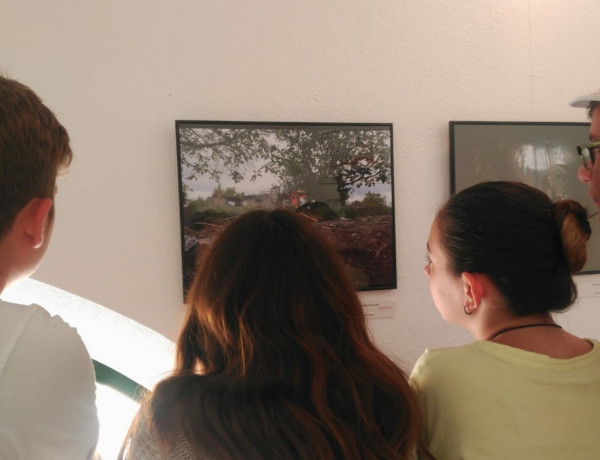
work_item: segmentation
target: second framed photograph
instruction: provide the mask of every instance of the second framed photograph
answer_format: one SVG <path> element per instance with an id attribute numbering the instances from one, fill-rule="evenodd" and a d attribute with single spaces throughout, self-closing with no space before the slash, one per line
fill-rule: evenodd
<path id="1" fill-rule="evenodd" d="M 450 176 L 451 194 L 482 181 L 495 180 L 506 180 L 523 182 L 540 189 L 550 196 L 554 201 L 569 198 L 578 201 L 589 210 L 590 214 L 595 214 L 596 210 L 587 194 L 588 186 L 580 182 L 577 177 L 577 170 L 581 164 L 576 149 L 576 145 L 588 142 L 589 123 L 550 122 L 499 122 L 477 121 L 451 121 L 449 125 L 450 133 Z M 590 222 L 592 229 L 592 235 L 588 245 L 588 260 L 582 273 L 600 273 L 600 228 L 597 217 L 591 217 Z"/>
<path id="2" fill-rule="evenodd" d="M 276 122 L 192 121 L 179 120 L 176 124 L 179 175 L 184 294 L 188 289 L 199 261 L 214 238 L 230 220 L 243 213 L 255 209 L 288 209 L 300 214 L 312 223 L 336 249 L 356 289 L 360 291 L 397 288 L 396 271 L 394 213 L 392 123 L 298 123 Z"/>

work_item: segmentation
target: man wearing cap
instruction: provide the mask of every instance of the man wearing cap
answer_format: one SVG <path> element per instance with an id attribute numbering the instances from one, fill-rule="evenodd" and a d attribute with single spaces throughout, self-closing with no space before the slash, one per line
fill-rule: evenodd
<path id="1" fill-rule="evenodd" d="M 596 207 L 600 208 L 600 161 L 596 162 L 595 159 L 600 153 L 600 89 L 599 91 L 581 96 L 573 100 L 570 105 L 574 107 L 578 107 L 587 108 L 588 116 L 591 121 L 589 136 L 590 143 L 584 144 L 577 146 L 578 152 L 583 164 L 579 168 L 577 174 L 580 181 L 589 185 L 589 195 L 592 199 Z"/>

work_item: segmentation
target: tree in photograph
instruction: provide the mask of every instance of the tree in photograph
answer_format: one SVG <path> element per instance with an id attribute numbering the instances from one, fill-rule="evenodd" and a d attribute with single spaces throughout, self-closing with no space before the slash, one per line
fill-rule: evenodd
<path id="1" fill-rule="evenodd" d="M 220 197 L 232 199 L 242 198 L 244 196 L 243 193 L 238 193 L 235 187 L 228 187 L 224 189 L 219 185 L 214 189 L 212 193 L 212 197 Z"/>
<path id="2" fill-rule="evenodd" d="M 345 216 L 349 218 L 371 215 L 391 215 L 392 211 L 391 207 L 386 205 L 385 197 L 379 193 L 367 192 L 362 201 L 354 201 L 345 208 Z"/>
<path id="3" fill-rule="evenodd" d="M 380 183 L 391 183 L 391 170 L 390 135 L 388 130 L 369 129 L 345 129 L 341 127 L 330 127 L 308 126 L 301 129 L 281 129 L 269 128 L 259 129 L 237 128 L 233 129 L 193 128 L 181 128 L 180 133 L 180 146 L 182 163 L 189 172 L 187 179 L 192 180 L 204 175 L 219 184 L 223 175 L 227 175 L 236 183 L 245 180 L 254 181 L 266 173 L 275 174 L 284 193 L 303 191 L 310 198 L 325 186 L 335 186 L 341 207 L 347 203 L 353 188 L 370 187 Z"/>
<path id="4" fill-rule="evenodd" d="M 180 128 L 179 145 L 182 165 L 187 171 L 185 180 L 194 180 L 204 176 L 220 185 L 223 174 L 228 175 L 236 184 L 244 179 L 255 180 L 260 174 L 255 165 L 256 161 L 263 158 L 273 146 L 267 141 L 264 130 L 248 129 L 202 128 Z M 248 173 L 251 177 L 246 177 Z"/>
<path id="5" fill-rule="evenodd" d="M 290 173 L 295 174 L 302 179 L 308 192 L 317 184 L 335 182 L 341 205 L 345 206 L 353 188 L 369 187 L 383 183 L 391 183 L 391 159 L 389 131 L 372 129 L 342 129 L 336 128 L 326 129 L 321 128 L 313 130 L 305 129 L 298 131 L 277 131 L 277 137 L 286 147 L 273 152 L 269 164 L 273 173 L 278 166 L 279 177 L 287 177 Z"/>

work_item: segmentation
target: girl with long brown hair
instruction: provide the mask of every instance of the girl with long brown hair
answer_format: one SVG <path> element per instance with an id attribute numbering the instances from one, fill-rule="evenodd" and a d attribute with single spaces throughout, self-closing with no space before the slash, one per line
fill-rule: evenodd
<path id="1" fill-rule="evenodd" d="M 218 237 L 199 269 L 187 298 L 187 318 L 177 343 L 177 364 L 173 375 L 158 384 L 151 397 L 143 406 L 132 428 L 121 457 L 128 459 L 357 459 L 406 459 L 415 451 L 418 435 L 419 418 L 416 399 L 403 371 L 376 347 L 369 336 L 361 304 L 335 253 L 314 228 L 300 216 L 287 211 L 251 211 L 235 219 Z"/>

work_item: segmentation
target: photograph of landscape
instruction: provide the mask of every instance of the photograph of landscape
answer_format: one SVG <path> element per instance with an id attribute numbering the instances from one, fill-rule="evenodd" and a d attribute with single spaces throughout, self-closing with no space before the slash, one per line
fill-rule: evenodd
<path id="1" fill-rule="evenodd" d="M 357 290 L 391 289 L 397 286 L 396 276 L 393 191 L 392 124 L 219 122 L 209 121 L 176 121 L 179 176 L 184 292 L 188 289 L 198 263 L 216 235 L 236 216 L 254 209 L 288 209 L 300 214 L 314 225 L 336 249 Z"/>

